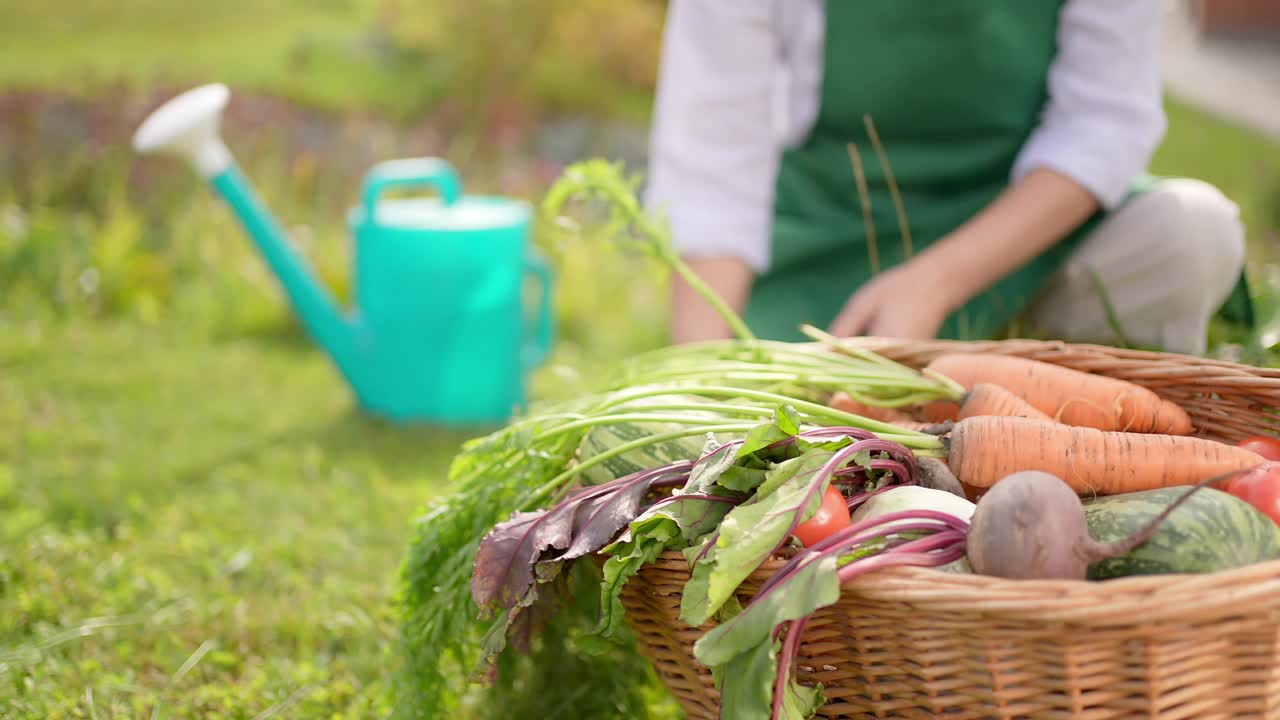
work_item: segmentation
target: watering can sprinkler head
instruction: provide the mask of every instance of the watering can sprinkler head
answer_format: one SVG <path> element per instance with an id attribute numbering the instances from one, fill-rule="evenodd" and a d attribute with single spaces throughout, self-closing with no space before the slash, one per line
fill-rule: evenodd
<path id="1" fill-rule="evenodd" d="M 232 165 L 232 156 L 219 135 L 221 116 L 231 94 L 225 84 L 215 83 L 194 88 L 171 99 L 150 114 L 133 135 L 133 148 L 140 153 L 163 153 L 186 159 L 203 178 L 212 178 Z"/>
<path id="2" fill-rule="evenodd" d="M 231 96 L 226 84 L 214 83 L 194 88 L 174 97 L 152 112 L 137 129 L 133 137 L 134 151 L 175 156 L 186 161 L 228 204 L 249 234 L 279 281 L 309 333 L 334 357 L 341 369 L 351 377 L 357 362 L 353 328 L 328 291 L 314 274 L 303 257 L 296 253 L 286 234 L 254 192 L 248 180 L 240 171 L 231 153 L 219 135 L 222 113 Z"/>

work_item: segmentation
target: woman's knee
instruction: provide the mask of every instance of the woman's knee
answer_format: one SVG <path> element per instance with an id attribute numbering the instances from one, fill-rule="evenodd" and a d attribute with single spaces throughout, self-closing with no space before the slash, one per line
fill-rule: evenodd
<path id="1" fill-rule="evenodd" d="M 1194 288 L 1201 288 L 1215 296 L 1212 301 L 1219 302 L 1229 294 L 1245 263 L 1245 235 L 1238 206 L 1213 185 L 1196 179 L 1180 178 L 1162 181 L 1136 202 L 1141 202 L 1150 227 L 1159 229 L 1158 236 L 1151 239 L 1158 245 L 1151 250 L 1162 253 L 1165 263 L 1174 266 L 1177 277 L 1166 280 Z"/>

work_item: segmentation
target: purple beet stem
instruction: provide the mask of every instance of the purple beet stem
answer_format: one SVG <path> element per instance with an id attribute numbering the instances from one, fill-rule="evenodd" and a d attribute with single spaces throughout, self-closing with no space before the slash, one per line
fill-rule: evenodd
<path id="1" fill-rule="evenodd" d="M 964 555 L 964 531 L 947 528 L 928 537 L 908 542 L 877 555 L 856 560 L 836 571 L 842 584 L 859 575 L 888 567 L 913 565 L 938 567 L 957 560 Z M 774 688 L 771 716 L 772 720 L 780 718 L 787 685 L 797 663 L 802 634 L 810 618 L 806 617 L 789 623 L 778 660 L 778 670 Z"/>
<path id="2" fill-rule="evenodd" d="M 949 514 L 925 509 L 917 509 L 892 513 L 854 523 L 799 553 L 790 559 L 761 586 L 757 596 L 784 580 L 809 561 L 815 560 L 823 553 L 838 546 L 842 548 L 858 545 L 876 537 L 909 531 L 906 526 L 886 527 L 896 521 L 921 521 L 910 526 L 911 530 L 945 529 L 967 532 L 968 522 Z M 870 534 L 865 531 L 879 528 Z M 926 521 L 930 526 L 923 526 Z"/>

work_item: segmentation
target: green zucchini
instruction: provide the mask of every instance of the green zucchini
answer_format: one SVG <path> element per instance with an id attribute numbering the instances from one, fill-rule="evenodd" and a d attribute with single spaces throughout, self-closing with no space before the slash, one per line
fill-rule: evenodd
<path id="1" fill-rule="evenodd" d="M 1280 558 L 1280 526 L 1243 500 L 1213 488 L 1202 488 L 1170 514 L 1147 542 L 1127 554 L 1095 563 L 1088 570 L 1089 580 L 1102 580 L 1126 576 L 1177 573 L 1199 574 L 1216 572 Z M 1127 536 L 1140 529 L 1187 491 L 1189 487 L 1172 487 L 1093 498 L 1083 502 L 1091 537 L 1101 542 L 1110 542 Z"/>

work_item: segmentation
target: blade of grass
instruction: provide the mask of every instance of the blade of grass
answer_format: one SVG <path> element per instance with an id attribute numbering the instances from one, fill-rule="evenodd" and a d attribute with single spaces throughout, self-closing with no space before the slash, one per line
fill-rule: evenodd
<path id="1" fill-rule="evenodd" d="M 854 143 L 850 142 L 847 146 L 849 154 L 862 209 L 867 236 L 868 251 L 873 277 L 879 274 L 879 259 L 869 194 L 867 190 L 866 179 L 860 155 Z"/>
<path id="2" fill-rule="evenodd" d="M 171 677 L 168 682 L 167 687 L 171 689 L 215 646 L 213 640 L 205 640 L 187 659 Z M 162 705 L 161 701 L 157 701 L 151 716 L 152 720 L 158 720 L 161 716 L 160 714 Z"/>
<path id="3" fill-rule="evenodd" d="M 87 705 L 91 720 L 98 720 L 98 715 L 91 687 L 86 687 L 85 692 L 85 700 Z"/>
<path id="4" fill-rule="evenodd" d="M 266 720 L 277 715 L 290 707 L 307 691 L 312 689 L 313 685 L 304 685 L 297 689 L 287 697 L 279 702 L 267 708 L 257 715 L 254 716 L 253 720 Z"/>
<path id="5" fill-rule="evenodd" d="M 868 114 L 864 116 L 864 123 L 872 143 L 885 174 L 903 241 L 904 259 L 911 259 L 913 252 L 913 248 L 909 225 L 895 178 L 871 116 Z"/>
<path id="6" fill-rule="evenodd" d="M 175 673 L 171 679 L 171 684 L 176 684 L 199 663 L 208 652 L 213 649 L 215 644 L 213 640 L 206 640 L 200 645 Z"/>
<path id="7" fill-rule="evenodd" d="M 1102 305 L 1107 322 L 1111 330 L 1116 336 L 1120 348 L 1129 349 L 1131 345 L 1123 331 L 1117 313 L 1109 296 L 1099 277 L 1092 267 L 1087 267 L 1087 271 L 1094 290 L 1097 294 Z"/>

